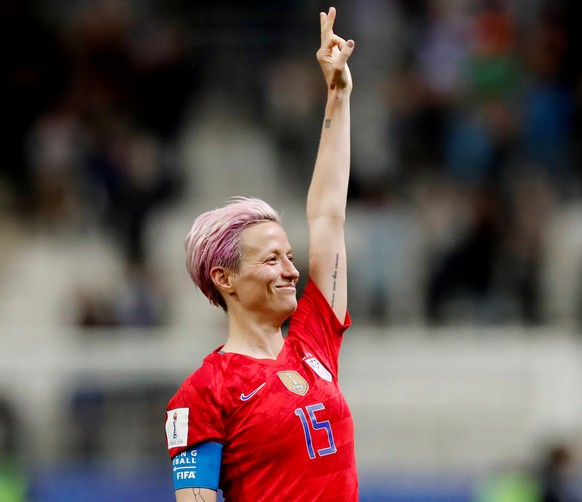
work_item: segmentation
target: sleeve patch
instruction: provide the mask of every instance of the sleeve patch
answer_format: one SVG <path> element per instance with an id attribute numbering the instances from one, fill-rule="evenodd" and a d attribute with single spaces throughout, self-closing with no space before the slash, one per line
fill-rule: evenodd
<path id="1" fill-rule="evenodd" d="M 181 453 L 172 459 L 172 465 L 174 485 L 175 490 L 187 488 L 207 488 L 217 491 L 219 486 L 219 480 L 221 464 L 222 450 L 222 444 L 211 442 L 200 443 L 200 444 Z"/>
<path id="2" fill-rule="evenodd" d="M 189 408 L 179 408 L 167 411 L 167 419 L 165 424 L 168 449 L 178 447 L 187 446 L 189 418 Z"/>

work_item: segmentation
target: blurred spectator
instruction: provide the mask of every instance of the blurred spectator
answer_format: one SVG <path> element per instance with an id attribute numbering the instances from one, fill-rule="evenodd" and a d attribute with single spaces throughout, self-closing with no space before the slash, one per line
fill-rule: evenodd
<path id="1" fill-rule="evenodd" d="M 116 122 L 114 117 L 103 117 L 105 123 L 97 122 L 93 123 L 86 155 L 88 173 L 90 182 L 87 187 L 90 202 L 105 228 L 113 230 L 127 262 L 139 263 L 148 261 L 147 232 L 149 217 L 160 204 L 172 199 L 175 186 L 174 180 L 168 175 L 160 142 L 155 136 L 128 129 L 126 124 Z"/>
<path id="2" fill-rule="evenodd" d="M 543 262 L 546 258 L 543 251 L 545 235 L 549 227 L 550 220 L 556 208 L 555 188 L 546 176 L 535 173 L 515 174 L 512 182 L 507 184 L 502 207 L 503 226 L 496 266 L 495 285 L 498 296 L 504 304 L 514 306 L 513 316 L 509 319 L 529 325 L 535 325 L 545 322 L 542 313 L 541 297 L 542 295 L 540 277 Z"/>
<path id="3" fill-rule="evenodd" d="M 154 272 L 153 267 L 140 263 L 127 264 L 126 273 L 116 284 L 111 286 L 108 291 L 101 291 L 95 288 L 85 286 L 77 289 L 75 298 L 76 316 L 75 321 L 78 326 L 84 328 L 102 328 L 125 327 L 144 328 L 161 326 L 165 324 L 167 320 L 168 305 L 166 291 L 160 278 Z"/>
<path id="4" fill-rule="evenodd" d="M 567 194 L 572 192 L 573 170 L 571 163 L 575 103 L 574 92 L 565 78 L 565 65 L 568 48 L 568 38 L 564 18 L 565 12 L 559 7 L 559 3 L 547 3 L 541 12 L 538 23 L 528 32 L 523 44 L 524 61 L 528 74 L 528 81 L 522 95 L 521 144 L 523 155 L 522 162 L 531 165 L 548 174 L 549 178 L 563 191 Z"/>
<path id="5" fill-rule="evenodd" d="M 495 192 L 484 188 L 475 190 L 469 200 L 472 205 L 470 220 L 460 239 L 440 255 L 434 262 L 427 286 L 427 313 L 429 322 L 438 324 L 469 316 L 479 322 L 486 322 L 497 317 L 498 312 L 492 312 L 495 308 L 492 286 L 492 282 L 500 230 L 495 197 Z"/>
<path id="6" fill-rule="evenodd" d="M 541 497 L 540 502 L 582 502 L 582 482 L 580 477 L 581 473 L 580 468 L 577 464 L 573 450 L 568 444 L 556 444 L 548 448 L 543 459 L 539 477 L 541 486 Z"/>
<path id="7" fill-rule="evenodd" d="M 89 288 L 85 288 L 76 290 L 73 300 L 74 308 L 76 312 L 75 322 L 78 327 L 85 328 L 105 328 L 118 326 L 111 300 L 105 296 Z"/>
<path id="8" fill-rule="evenodd" d="M 41 228 L 51 231 L 78 229 L 81 206 L 80 208 L 78 177 L 80 148 L 82 140 L 78 116 L 75 110 L 67 103 L 57 101 L 37 118 L 27 139 L 28 160 L 32 173 L 33 192 L 35 196 L 34 205 Z"/>

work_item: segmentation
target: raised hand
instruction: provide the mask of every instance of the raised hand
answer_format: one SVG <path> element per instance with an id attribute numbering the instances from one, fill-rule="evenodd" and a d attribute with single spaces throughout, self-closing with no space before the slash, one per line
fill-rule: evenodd
<path id="1" fill-rule="evenodd" d="M 317 52 L 317 58 L 321 67 L 327 84 L 328 90 L 333 90 L 347 92 L 351 92 L 352 88 L 352 78 L 348 67 L 347 62 L 353 51 L 355 45 L 353 40 L 345 40 L 334 33 L 333 27 L 336 16 L 336 11 L 335 7 L 330 7 L 327 14 L 323 12 L 320 13 L 321 33 L 321 46 Z"/>

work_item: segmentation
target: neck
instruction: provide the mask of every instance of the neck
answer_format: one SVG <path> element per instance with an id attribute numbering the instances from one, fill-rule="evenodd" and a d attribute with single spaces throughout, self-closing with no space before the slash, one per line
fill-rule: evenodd
<path id="1" fill-rule="evenodd" d="M 284 340 L 282 335 L 281 324 L 275 322 L 273 323 L 266 322 L 261 319 L 255 319 L 251 316 L 246 315 L 243 319 L 231 313 L 229 315 L 229 334 L 223 349 L 226 352 L 233 352 L 257 358 L 263 358 L 276 359 L 283 346 Z"/>

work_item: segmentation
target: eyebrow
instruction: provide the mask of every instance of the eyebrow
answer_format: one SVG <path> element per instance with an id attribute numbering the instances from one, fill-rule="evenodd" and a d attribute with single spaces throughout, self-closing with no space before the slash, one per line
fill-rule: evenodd
<path id="1" fill-rule="evenodd" d="M 253 247 L 249 247 L 248 251 L 251 252 L 255 253 L 256 255 L 261 257 L 265 257 L 271 254 L 284 254 L 286 255 L 293 254 L 293 250 L 292 248 L 288 248 L 288 250 L 283 253 L 280 252 L 280 250 L 274 247 L 270 247 L 265 249 L 266 250 L 261 250 L 260 248 L 252 246 Z"/>
<path id="2" fill-rule="evenodd" d="M 283 253 L 281 253 L 278 249 L 274 249 L 272 248 L 265 252 L 266 255 L 273 254 L 283 254 L 287 255 L 289 254 L 293 254 L 293 250 L 290 248 L 286 251 Z"/>

